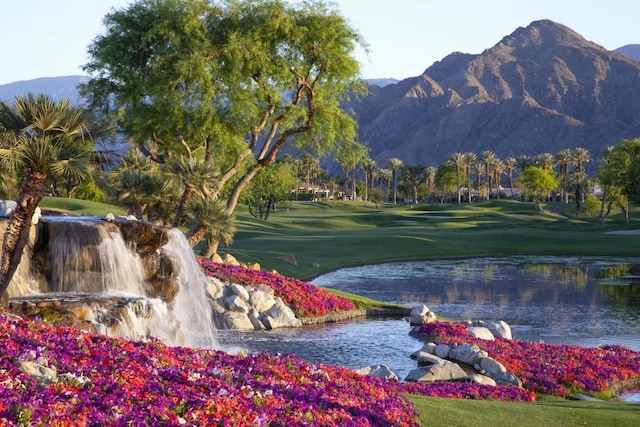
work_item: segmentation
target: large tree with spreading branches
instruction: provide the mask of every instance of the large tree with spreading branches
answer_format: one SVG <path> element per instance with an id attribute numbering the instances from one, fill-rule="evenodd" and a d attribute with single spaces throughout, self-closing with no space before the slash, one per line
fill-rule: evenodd
<path id="1" fill-rule="evenodd" d="M 83 68 L 91 77 L 82 89 L 91 104 L 116 122 L 120 130 L 147 156 L 157 162 L 164 163 L 180 155 L 190 156 L 196 150 L 205 151 L 203 158 L 215 164 L 219 171 L 218 185 L 204 196 L 224 200 L 227 213 L 234 212 L 241 193 L 261 168 L 272 164 L 285 147 L 293 145 L 321 154 L 339 150 L 340 144 L 354 142 L 356 135 L 356 121 L 340 107 L 347 96 L 363 88 L 355 55 L 356 48 L 365 46 L 361 37 L 331 5 L 322 1 L 308 1 L 291 4 L 281 0 L 230 0 L 220 1 L 196 0 L 138 0 L 124 9 L 113 11 L 104 18 L 106 32 L 95 39 L 89 48 L 90 61 Z"/>

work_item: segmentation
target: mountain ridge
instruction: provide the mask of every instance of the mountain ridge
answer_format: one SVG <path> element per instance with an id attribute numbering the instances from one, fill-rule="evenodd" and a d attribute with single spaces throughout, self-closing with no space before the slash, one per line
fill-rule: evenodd
<path id="1" fill-rule="evenodd" d="M 359 123 L 361 141 L 369 145 L 373 158 L 380 164 L 393 157 L 426 165 L 436 165 L 446 161 L 453 152 L 494 151 L 500 158 L 549 152 L 553 153 L 565 148 L 586 147 L 596 159 L 606 148 L 622 139 L 640 136 L 640 64 L 620 53 L 609 51 L 565 26 L 549 20 L 540 20 L 519 28 L 480 54 L 452 53 L 426 69 L 422 75 L 406 79 L 396 84 L 373 90 L 369 96 L 350 103 Z"/>

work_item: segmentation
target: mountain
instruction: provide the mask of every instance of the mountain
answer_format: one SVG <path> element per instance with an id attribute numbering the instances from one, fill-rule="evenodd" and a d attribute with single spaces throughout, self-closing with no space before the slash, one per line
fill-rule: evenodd
<path id="1" fill-rule="evenodd" d="M 385 87 L 370 86 L 370 95 L 349 103 L 359 124 L 359 140 L 369 146 L 372 158 L 382 165 L 390 158 L 397 157 L 410 164 L 436 165 L 446 161 L 453 152 L 471 152 L 494 151 L 501 159 L 527 154 L 554 153 L 565 148 L 587 147 L 596 160 L 607 147 L 623 139 L 640 137 L 640 64 L 620 53 L 612 52 L 587 40 L 566 26 L 547 20 L 541 20 L 519 28 L 492 47 L 479 54 L 452 53 L 425 70 L 423 74 Z"/>
<path id="2" fill-rule="evenodd" d="M 392 78 L 380 78 L 376 79 L 367 79 L 367 83 L 370 85 L 374 85 L 379 87 L 383 87 L 392 84 L 398 83 L 400 81 L 399 80 Z"/>
<path id="3" fill-rule="evenodd" d="M 625 55 L 636 61 L 640 62 L 640 44 L 629 44 L 631 45 L 626 45 L 621 47 L 617 49 L 614 51 Z"/>
<path id="4" fill-rule="evenodd" d="M 85 81 L 86 77 L 82 76 L 65 76 L 61 77 L 47 77 L 30 80 L 14 82 L 8 84 L 0 85 L 0 101 L 10 101 L 17 96 L 22 96 L 30 92 L 36 94 L 45 94 L 50 96 L 55 99 L 61 99 L 68 98 L 77 103 L 81 100 L 77 87 L 80 83 Z"/>

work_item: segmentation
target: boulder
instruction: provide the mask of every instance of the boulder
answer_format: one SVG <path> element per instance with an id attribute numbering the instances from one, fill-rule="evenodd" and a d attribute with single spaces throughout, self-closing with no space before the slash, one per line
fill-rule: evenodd
<path id="1" fill-rule="evenodd" d="M 228 309 L 234 312 L 238 312 L 246 315 L 249 311 L 249 307 L 243 299 L 237 295 L 233 295 L 225 299 L 225 304 Z"/>
<path id="2" fill-rule="evenodd" d="M 449 356 L 452 359 L 464 363 L 468 364 L 472 366 L 478 364 L 482 358 L 485 358 L 489 355 L 484 351 L 483 351 L 476 345 L 467 344 L 463 344 L 451 349 Z"/>
<path id="3" fill-rule="evenodd" d="M 451 350 L 451 346 L 444 344 L 436 344 L 435 348 L 433 353 L 437 356 L 444 359 L 444 358 L 448 358 Z"/>
<path id="4" fill-rule="evenodd" d="M 475 373 L 470 375 L 469 375 L 461 379 L 462 381 L 472 383 L 495 386 L 497 385 L 495 381 L 491 378 L 487 376 Z"/>
<path id="5" fill-rule="evenodd" d="M 263 312 L 269 310 L 276 303 L 276 299 L 272 295 L 259 290 L 254 290 L 249 292 L 249 304 L 253 307 L 259 312 Z"/>
<path id="6" fill-rule="evenodd" d="M 426 367 L 419 367 L 409 372 L 409 373 L 405 379 L 408 382 L 425 382 L 448 381 L 462 378 L 467 376 L 466 372 L 456 363 L 445 361 L 446 362 L 434 364 Z"/>
<path id="7" fill-rule="evenodd" d="M 492 376 L 498 385 L 509 385 L 518 387 L 522 387 L 522 381 L 514 374 L 510 372 L 502 372 Z"/>
<path id="8" fill-rule="evenodd" d="M 418 326 L 434 322 L 437 320 L 435 314 L 429 310 L 429 308 L 425 305 L 417 306 L 412 309 L 410 313 L 410 326 Z"/>
<path id="9" fill-rule="evenodd" d="M 364 375 L 380 378 L 392 381 L 399 381 L 397 374 L 392 371 L 388 366 L 383 364 L 373 365 L 355 370 L 355 372 L 359 374 Z"/>
<path id="10" fill-rule="evenodd" d="M 230 265 L 236 266 L 240 266 L 240 264 L 235 257 L 228 253 L 222 257 L 223 263 Z"/>
<path id="11" fill-rule="evenodd" d="M 419 366 L 434 364 L 439 363 L 443 363 L 445 360 L 433 354 L 421 351 L 419 351 L 416 356 L 416 360 L 417 360 Z"/>
<path id="12" fill-rule="evenodd" d="M 292 310 L 287 306 L 278 298 L 273 307 L 263 313 L 260 318 L 261 322 L 269 329 L 275 329 L 285 327 L 297 327 L 301 326 L 300 320 L 296 318 Z"/>
<path id="13" fill-rule="evenodd" d="M 486 357 L 481 360 L 479 365 L 482 371 L 486 372 L 487 375 L 493 378 L 496 374 L 507 372 L 506 368 L 499 362 L 492 358 Z"/>
<path id="14" fill-rule="evenodd" d="M 55 369 L 34 362 L 28 361 L 18 361 L 18 368 L 20 371 L 28 376 L 33 377 L 41 386 L 45 386 L 57 382 L 57 373 Z"/>
<path id="15" fill-rule="evenodd" d="M 207 280 L 206 291 L 210 298 L 215 299 L 222 297 L 224 294 L 224 290 L 225 286 L 219 279 L 212 277 L 208 277 Z"/>
<path id="16" fill-rule="evenodd" d="M 512 334 L 510 326 L 502 320 L 488 323 L 486 326 L 493 334 L 495 336 L 510 340 L 512 340 Z"/>
<path id="17" fill-rule="evenodd" d="M 470 326 L 467 330 L 470 334 L 476 338 L 485 340 L 490 341 L 494 341 L 495 339 L 494 335 L 491 332 L 487 327 L 481 326 Z"/>
<path id="18" fill-rule="evenodd" d="M 248 315 L 244 313 L 231 311 L 227 311 L 216 316 L 221 323 L 221 329 L 253 330 L 255 329 L 254 325 Z"/>
<path id="19" fill-rule="evenodd" d="M 237 284 L 231 284 L 229 287 L 230 292 L 235 295 L 239 297 L 244 301 L 249 301 L 249 294 L 245 287 Z"/>

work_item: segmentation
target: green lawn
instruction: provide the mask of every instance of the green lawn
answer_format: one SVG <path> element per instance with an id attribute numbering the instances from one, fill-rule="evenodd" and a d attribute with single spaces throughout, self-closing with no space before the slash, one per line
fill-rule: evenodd
<path id="1" fill-rule="evenodd" d="M 543 254 L 640 255 L 640 235 L 621 235 L 608 232 L 640 228 L 640 220 L 632 219 L 628 225 L 617 215 L 603 225 L 595 218 L 572 219 L 572 208 L 565 205 L 547 206 L 548 210 L 543 214 L 532 204 L 510 201 L 492 201 L 469 205 L 437 205 L 399 206 L 385 205 L 377 210 L 373 204 L 347 202 L 283 203 L 265 222 L 246 215 L 241 207 L 238 212 L 238 232 L 232 245 L 219 249 L 223 253 L 228 251 L 241 261 L 259 262 L 264 268 L 274 269 L 286 275 L 306 279 L 343 266 L 395 260 L 462 257 L 508 254 Z M 286 262 L 293 257 L 297 264 Z"/>

